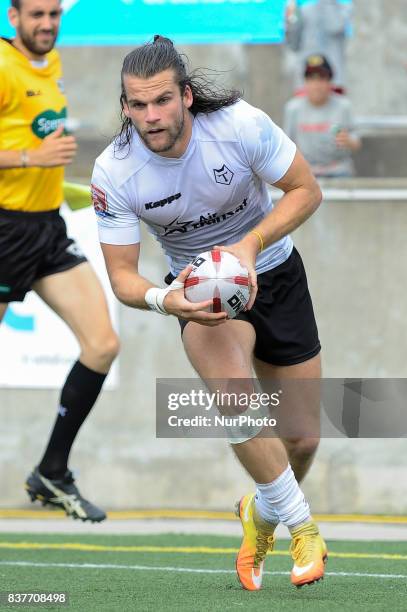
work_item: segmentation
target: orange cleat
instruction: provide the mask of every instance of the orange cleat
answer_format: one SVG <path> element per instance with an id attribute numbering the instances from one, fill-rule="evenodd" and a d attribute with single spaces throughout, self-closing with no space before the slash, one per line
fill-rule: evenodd
<path id="1" fill-rule="evenodd" d="M 272 550 L 275 542 L 274 533 L 276 526 L 265 521 L 258 516 L 255 507 L 254 499 L 256 495 L 252 494 L 243 497 L 240 501 L 236 503 L 236 515 L 240 518 L 243 529 L 243 540 L 236 561 L 237 576 L 243 588 L 252 591 L 256 591 L 260 589 L 262 584 L 263 570 L 264 562 L 267 552 Z"/>
<path id="2" fill-rule="evenodd" d="M 301 587 L 306 584 L 311 584 L 323 579 L 325 566 L 328 557 L 328 553 L 326 545 L 320 534 L 317 526 L 312 520 L 296 528 L 291 532 L 292 538 L 292 543 L 290 549 L 294 564 L 291 574 L 291 581 L 294 586 Z"/>

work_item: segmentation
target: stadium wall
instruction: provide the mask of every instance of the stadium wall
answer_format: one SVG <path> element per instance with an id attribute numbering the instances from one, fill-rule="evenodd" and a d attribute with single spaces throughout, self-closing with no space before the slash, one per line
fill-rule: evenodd
<path id="1" fill-rule="evenodd" d="M 223 440 L 171 440 L 155 438 L 155 377 L 195 377 L 181 347 L 177 320 L 123 308 L 120 312 L 120 331 L 123 345 L 120 361 L 121 384 L 117 390 L 105 392 L 74 447 L 71 466 L 79 469 L 81 489 L 93 500 L 110 508 L 186 507 L 200 509 L 230 509 L 235 499 L 250 488 L 250 483 Z M 407 249 L 404 229 L 407 225 L 407 199 L 403 201 L 326 201 L 315 216 L 294 234 L 294 238 L 305 262 L 320 328 L 325 377 L 407 377 L 404 318 L 407 307 L 407 294 L 404 284 Z M 303 485 L 316 512 L 407 513 L 407 439 L 323 439 L 314 467 Z M 57 392 L 5 389 L 0 391 L 0 457 L 1 507 L 25 506 L 27 502 L 22 486 L 25 477 L 42 450 L 55 414 Z M 151 236 L 143 236 L 142 273 L 160 284 L 167 267 Z"/>
<path id="2" fill-rule="evenodd" d="M 407 36 L 407 21 L 401 17 L 405 12 L 405 0 L 367 0 L 354 2 L 354 32 L 347 49 L 349 95 L 353 103 L 356 115 L 407 115 L 407 77 L 405 47 Z M 191 59 L 193 67 L 209 67 L 224 72 L 220 81 L 243 89 L 247 100 L 268 112 L 277 122 L 281 123 L 283 103 L 290 97 L 289 72 L 289 54 L 282 45 L 207 45 L 187 46 L 182 48 Z M 102 137 L 111 134 L 118 124 L 119 77 L 122 60 L 131 47 L 111 47 L 95 47 L 63 48 L 61 52 L 64 65 L 66 87 L 69 97 L 71 115 L 81 120 L 84 129 Z"/>
<path id="3" fill-rule="evenodd" d="M 357 176 L 404 177 L 407 164 L 407 70 L 404 43 L 407 37 L 407 22 L 399 17 L 404 14 L 405 0 L 354 2 L 354 33 L 347 46 L 349 95 L 357 118 L 396 119 L 393 129 L 383 129 L 383 121 L 364 134 L 363 148 L 355 156 Z M 81 149 L 89 150 L 92 161 L 119 128 L 120 71 L 123 59 L 132 47 L 131 46 L 61 48 L 71 117 L 79 120 L 80 128 L 77 134 Z M 200 45 L 181 47 L 190 58 L 192 67 L 209 67 L 219 72 L 219 82 L 242 90 L 247 101 L 264 109 L 278 124 L 282 122 L 284 105 L 291 95 L 290 78 L 293 56 L 283 45 L 226 45 Z M 89 179 L 89 169 L 87 165 L 81 168 L 76 162 L 74 174 Z M 401 117 L 401 123 L 396 118 Z"/>
<path id="4" fill-rule="evenodd" d="M 73 450 L 72 467 L 79 467 L 81 487 L 88 496 L 110 508 L 133 507 L 159 507 L 228 508 L 251 484 L 222 440 L 156 440 L 154 390 L 156 377 L 194 377 L 180 345 L 178 324 L 175 320 L 122 308 L 119 315 L 123 348 L 120 360 L 121 383 L 118 390 L 104 393 Z M 407 201 L 366 201 L 326 202 L 315 216 L 294 235 L 305 262 L 317 314 L 323 348 L 325 377 L 406 377 L 406 354 L 404 334 L 407 295 L 402 281 L 405 277 Z M 323 439 L 314 467 L 304 486 L 312 501 L 315 512 L 407 512 L 407 442 L 403 438 L 387 440 Z M 407 79 L 405 49 L 407 26 L 403 19 L 405 0 L 355 2 L 355 34 L 348 47 L 349 91 L 357 115 L 407 115 Z M 64 48 L 62 52 L 71 115 L 81 121 L 82 152 L 87 145 L 88 158 L 82 168 L 76 167 L 72 176 L 90 177 L 90 161 L 118 127 L 119 74 L 123 57 L 131 47 Z M 42 450 L 54 416 L 58 398 L 55 391 L 0 389 L 0 481 L 2 488 L 0 507 L 21 506 L 27 503 L 21 484 Z M 289 94 L 286 56 L 282 46 L 212 45 L 185 48 L 194 66 L 208 66 L 225 72 L 224 83 L 242 88 L 248 101 L 265 109 L 280 123 L 283 105 Z M 143 239 L 143 272 L 158 283 L 167 269 L 150 236 Z M 403 166 L 406 148 L 400 146 L 398 165 Z M 386 159 L 397 157 L 389 148 Z"/>

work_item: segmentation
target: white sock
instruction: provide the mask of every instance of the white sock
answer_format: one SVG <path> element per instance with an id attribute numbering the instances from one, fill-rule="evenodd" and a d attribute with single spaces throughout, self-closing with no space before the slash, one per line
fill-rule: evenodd
<path id="1" fill-rule="evenodd" d="M 276 479 L 270 483 L 266 484 L 256 484 L 256 490 L 255 503 L 258 514 L 265 521 L 276 524 L 280 522 L 290 528 L 306 522 L 311 518 L 309 506 L 295 478 L 294 474 L 289 464 L 285 471 Z"/>

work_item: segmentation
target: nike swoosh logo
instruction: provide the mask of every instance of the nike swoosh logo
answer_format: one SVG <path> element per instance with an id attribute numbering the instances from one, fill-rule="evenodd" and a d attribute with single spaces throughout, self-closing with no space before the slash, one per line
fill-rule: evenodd
<path id="1" fill-rule="evenodd" d="M 298 577 L 302 576 L 304 574 L 312 568 L 314 564 L 314 562 L 312 562 L 307 565 L 308 566 L 300 567 L 299 567 L 295 565 L 294 566 L 292 571 L 295 576 Z"/>
<path id="2" fill-rule="evenodd" d="M 254 569 L 253 567 L 252 569 L 252 581 L 256 589 L 260 589 L 262 583 L 263 569 L 263 562 L 262 562 L 259 567 L 259 574 L 256 576 Z"/>
<path id="3" fill-rule="evenodd" d="M 249 513 L 249 509 L 252 503 L 252 502 L 254 495 L 255 494 L 252 494 L 249 501 L 248 502 L 245 509 L 243 518 L 244 522 L 248 522 L 250 520 Z"/>

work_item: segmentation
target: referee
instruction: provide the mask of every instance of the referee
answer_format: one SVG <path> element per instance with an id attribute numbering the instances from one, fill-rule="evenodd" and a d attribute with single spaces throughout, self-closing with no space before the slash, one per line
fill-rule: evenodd
<path id="1" fill-rule="evenodd" d="M 31 498 L 63 508 L 67 515 L 87 521 L 102 521 L 106 516 L 104 512 L 81 496 L 68 467 L 69 454 L 78 431 L 95 403 L 110 367 L 118 351 L 118 340 L 111 324 L 103 290 L 94 272 L 74 241 L 67 237 L 65 222 L 58 212 L 63 196 L 62 188 L 65 166 L 73 160 L 77 147 L 74 137 L 64 133 L 67 110 L 63 87 L 60 58 L 54 47 L 58 33 L 62 11 L 59 0 L 13 0 L 7 14 L 15 32 L 13 40 L 0 38 L 0 322 L 10 302 L 24 300 L 26 293 L 32 289 L 65 321 L 75 335 L 80 345 L 80 356 L 72 368 L 62 389 L 55 423 L 43 457 L 28 478 L 25 486 Z"/>

